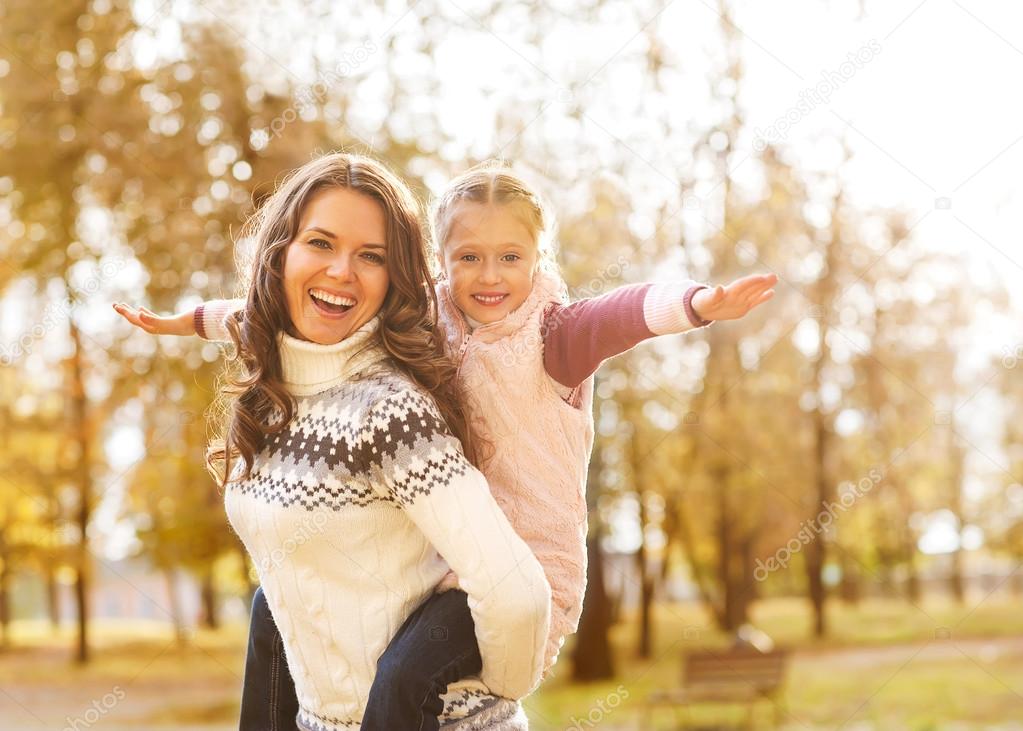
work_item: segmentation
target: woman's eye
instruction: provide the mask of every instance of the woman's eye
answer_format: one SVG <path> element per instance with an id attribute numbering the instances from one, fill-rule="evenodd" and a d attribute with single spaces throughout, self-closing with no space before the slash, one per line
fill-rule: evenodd
<path id="1" fill-rule="evenodd" d="M 468 255 L 464 255 L 460 258 L 464 261 L 474 261 L 478 259 L 475 255 L 467 254 Z"/>
<path id="2" fill-rule="evenodd" d="M 520 257 L 516 254 L 508 254 L 503 257 L 506 261 L 516 261 L 520 259 Z"/>
<path id="3" fill-rule="evenodd" d="M 308 243 L 316 248 L 327 249 L 331 249 L 331 244 L 323 239 L 311 239 Z"/>
<path id="4" fill-rule="evenodd" d="M 383 264 L 385 260 L 384 261 L 384 257 L 376 253 L 371 252 L 367 252 L 363 254 L 364 258 L 377 264 Z"/>

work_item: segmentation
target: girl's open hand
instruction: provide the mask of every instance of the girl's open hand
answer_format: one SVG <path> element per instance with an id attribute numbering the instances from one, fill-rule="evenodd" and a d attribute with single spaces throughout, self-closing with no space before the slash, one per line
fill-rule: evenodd
<path id="1" fill-rule="evenodd" d="M 728 320 L 739 319 L 758 306 L 771 299 L 774 295 L 773 288 L 778 279 L 776 274 L 768 275 L 752 275 L 740 278 L 725 286 L 719 285 L 713 288 L 701 289 L 693 296 L 691 304 L 697 315 L 705 320 Z"/>
<path id="2" fill-rule="evenodd" d="M 194 312 L 190 311 L 168 316 L 159 316 L 143 307 L 137 309 L 122 303 L 117 303 L 113 305 L 115 311 L 135 326 L 151 334 L 189 336 L 196 335 L 194 324 Z"/>

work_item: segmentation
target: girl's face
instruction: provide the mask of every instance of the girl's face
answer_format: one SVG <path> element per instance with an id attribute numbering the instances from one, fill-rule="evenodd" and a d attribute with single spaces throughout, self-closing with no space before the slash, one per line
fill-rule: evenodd
<path id="1" fill-rule="evenodd" d="M 468 317 L 485 324 L 496 322 L 521 305 L 530 294 L 538 259 L 538 247 L 534 236 L 508 206 L 461 201 L 451 210 L 451 225 L 447 239 L 442 244 L 442 261 L 456 306 Z"/>
<path id="2" fill-rule="evenodd" d="M 384 211 L 376 201 L 362 194 L 344 188 L 328 188 L 315 193 L 303 211 L 297 236 L 287 247 L 284 260 L 283 285 L 294 337 L 325 345 L 339 343 L 375 316 L 381 308 L 388 291 L 389 281 L 386 262 L 386 228 Z"/>

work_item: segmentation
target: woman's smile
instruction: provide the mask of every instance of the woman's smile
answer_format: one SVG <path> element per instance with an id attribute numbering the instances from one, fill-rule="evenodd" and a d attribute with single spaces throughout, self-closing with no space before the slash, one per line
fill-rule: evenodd
<path id="1" fill-rule="evenodd" d="M 332 319 L 341 319 L 354 308 L 357 303 L 355 298 L 347 294 L 319 287 L 309 289 L 309 295 L 314 305 L 322 316 Z"/>

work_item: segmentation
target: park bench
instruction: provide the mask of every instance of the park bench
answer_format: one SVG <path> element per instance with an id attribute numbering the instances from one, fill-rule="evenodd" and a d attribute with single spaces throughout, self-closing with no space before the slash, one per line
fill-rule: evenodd
<path id="1" fill-rule="evenodd" d="M 777 726 L 784 711 L 782 689 L 786 668 L 787 652 L 782 650 L 763 652 L 745 647 L 718 651 L 706 651 L 688 654 L 683 658 L 682 681 L 680 688 L 653 693 L 647 698 L 644 729 L 653 728 L 650 722 L 655 708 L 667 706 L 674 708 L 677 721 L 679 710 L 686 710 L 685 724 L 680 728 L 688 728 L 691 720 L 689 709 L 697 704 L 746 705 L 748 709 L 744 728 L 753 729 L 758 704 L 768 703 L 773 707 L 772 722 Z"/>

